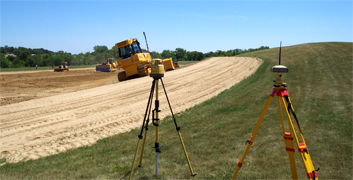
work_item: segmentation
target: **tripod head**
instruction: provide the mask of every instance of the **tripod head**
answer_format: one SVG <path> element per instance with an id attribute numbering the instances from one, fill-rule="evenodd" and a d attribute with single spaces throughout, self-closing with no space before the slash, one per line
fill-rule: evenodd
<path id="1" fill-rule="evenodd" d="M 287 87 L 287 84 L 283 81 L 281 79 L 281 75 L 282 77 L 281 73 L 288 73 L 288 68 L 286 66 L 282 65 L 281 64 L 281 47 L 282 41 L 280 42 L 279 59 L 279 65 L 274 66 L 271 68 L 271 72 L 273 72 L 277 73 L 277 76 L 275 81 L 273 82 L 275 82 L 274 87 L 279 88 L 283 88 Z"/>
<path id="2" fill-rule="evenodd" d="M 151 70 L 150 77 L 157 78 L 165 77 L 164 76 L 164 66 L 161 59 L 157 59 L 153 60 L 151 67 Z"/>

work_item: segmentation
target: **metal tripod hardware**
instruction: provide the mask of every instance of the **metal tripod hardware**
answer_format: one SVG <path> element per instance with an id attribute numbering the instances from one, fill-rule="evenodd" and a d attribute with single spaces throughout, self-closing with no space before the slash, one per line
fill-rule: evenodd
<path id="1" fill-rule="evenodd" d="M 288 154 L 291 170 L 293 180 L 294 179 L 298 179 L 295 158 L 295 154 L 294 139 L 298 149 L 302 162 L 303 162 L 308 179 L 313 180 L 317 180 L 318 178 L 316 171 L 320 169 L 315 170 L 307 147 L 301 130 L 299 124 L 299 122 L 296 115 L 286 87 L 286 83 L 281 80 L 281 73 L 277 73 L 277 77 L 273 88 L 262 112 L 260 116 L 249 140 L 247 140 L 247 145 L 231 179 L 235 179 L 238 172 L 242 166 L 245 158 L 250 148 L 253 143 L 260 126 L 269 107 L 274 96 L 277 95 L 277 101 L 282 125 L 283 135 L 285 142 L 285 148 Z M 284 123 L 280 101 L 282 101 L 287 118 L 289 127 L 289 132 L 286 132 L 285 128 Z M 295 128 L 291 119 L 290 112 L 292 112 L 296 127 L 298 131 L 301 142 L 299 141 L 295 131 Z"/>
<path id="2" fill-rule="evenodd" d="M 162 78 L 160 78 L 164 76 L 150 76 L 154 78 L 153 79 L 153 80 L 149 97 L 146 109 L 142 126 L 140 134 L 138 136 L 139 138 L 131 170 L 130 175 L 130 180 L 132 177 L 135 164 L 135 163 L 139 149 L 141 139 L 143 139 L 142 151 L 141 152 L 140 161 L 138 167 L 141 167 L 143 155 L 147 133 L 149 121 L 149 118 L 152 110 L 152 124 L 156 127 L 156 137 L 155 146 L 152 148 L 155 148 L 156 154 L 156 176 L 158 176 L 158 154 L 161 152 L 159 144 L 159 120 L 158 113 L 162 111 L 160 110 L 159 109 L 158 88 L 158 83 L 160 79 L 168 103 L 177 132 L 187 161 L 192 176 L 196 176 L 196 173 L 194 173 L 192 168 L 190 162 L 184 143 L 181 136 L 180 131 L 181 128 L 178 126 L 173 113 L 170 103 Z M 153 111 L 152 108 L 153 94 L 155 90 L 155 107 Z M 144 134 L 144 136 L 142 136 L 144 128 L 146 130 Z"/>

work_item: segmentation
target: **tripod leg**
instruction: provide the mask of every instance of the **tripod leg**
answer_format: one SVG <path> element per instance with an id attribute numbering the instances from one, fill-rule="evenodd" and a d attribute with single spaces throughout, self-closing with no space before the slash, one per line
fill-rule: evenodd
<path id="1" fill-rule="evenodd" d="M 297 171 L 296 167 L 295 158 L 295 151 L 293 139 L 293 135 L 291 133 L 285 132 L 284 123 L 284 121 L 281 108 L 280 99 L 278 95 L 277 98 L 277 99 L 281 120 L 283 132 L 285 143 L 286 151 L 287 151 L 290 163 L 291 171 L 293 180 L 294 179 L 298 179 Z"/>
<path id="2" fill-rule="evenodd" d="M 168 103 L 173 119 L 174 123 L 176 127 L 176 129 L 178 133 L 179 138 L 184 152 L 191 174 L 191 176 L 195 176 L 197 174 L 195 173 L 194 173 L 192 168 L 191 165 L 186 149 L 182 139 L 180 131 L 180 127 L 177 125 L 176 120 L 173 113 L 170 103 L 167 93 L 165 89 L 165 87 L 162 79 L 161 78 L 161 83 L 163 87 L 166 97 Z"/>
<path id="3" fill-rule="evenodd" d="M 306 171 L 308 179 L 313 180 L 314 180 L 318 179 L 316 171 L 314 168 L 308 149 L 306 145 L 300 129 L 298 129 L 299 132 L 301 136 L 301 138 L 303 142 L 301 144 L 299 141 L 296 135 L 294 127 L 289 113 L 288 108 L 290 102 L 288 96 L 288 101 L 286 102 L 284 97 L 281 97 L 284 105 L 288 120 L 289 127 L 291 132 L 294 136 L 297 144 L 300 155 Z M 298 122 L 298 121 L 295 117 L 297 116 L 295 114 L 292 108 L 291 110 L 294 118 L 295 118 L 296 122 Z M 298 123 L 297 123 L 297 127 L 299 126 Z M 292 106 L 291 103 L 290 106 Z"/>
<path id="4" fill-rule="evenodd" d="M 138 152 L 141 139 L 139 139 L 138 142 L 135 154 L 132 166 L 130 175 L 129 179 L 131 180 L 133 172 L 136 159 Z"/>
<path id="5" fill-rule="evenodd" d="M 177 133 L 178 132 L 179 137 L 183 150 L 188 164 L 191 174 L 191 176 L 195 176 L 197 174 L 195 173 L 194 173 L 192 168 L 191 165 L 187 152 L 184 144 L 180 133 L 178 129 Z"/>
<path id="6" fill-rule="evenodd" d="M 237 174 L 241 167 L 248 152 L 254 140 L 258 130 L 259 130 L 260 126 L 265 115 L 270 105 L 273 98 L 274 97 L 270 95 L 261 114 L 259 119 L 258 120 L 255 128 L 252 133 L 251 138 L 246 142 L 248 143 L 244 152 L 240 160 L 232 177 L 232 180 L 234 180 L 235 179 Z"/>
<path id="7" fill-rule="evenodd" d="M 140 159 L 138 167 L 141 167 L 143 155 L 145 144 L 146 139 L 147 135 L 147 131 L 148 129 L 145 130 L 145 135 L 144 136 L 142 148 L 141 152 Z"/>
<path id="8" fill-rule="evenodd" d="M 153 95 L 154 82 L 153 84 L 152 91 L 151 89 L 152 94 L 150 98 L 149 109 L 146 123 L 145 128 L 145 134 L 142 147 L 140 158 L 140 161 L 138 167 L 141 167 L 143 155 L 145 144 L 145 143 L 147 136 L 147 132 L 149 128 L 148 129 L 149 119 L 151 110 Z"/>
<path id="9" fill-rule="evenodd" d="M 140 142 L 142 138 L 143 129 L 145 125 L 146 117 L 149 108 L 151 103 L 152 103 L 153 96 L 154 82 L 153 80 L 152 85 L 148 101 L 144 118 L 143 123 L 141 130 L 139 137 L 138 135 L 139 138 L 135 154 L 133 162 L 131 169 L 131 171 L 129 179 L 133 178 L 132 177 L 133 172 L 135 164 L 135 163 L 137 156 L 139 148 Z M 147 131 L 146 129 L 145 136 L 147 132 Z M 142 157 L 141 158 L 142 160 Z M 141 160 L 140 161 L 141 163 Z"/>

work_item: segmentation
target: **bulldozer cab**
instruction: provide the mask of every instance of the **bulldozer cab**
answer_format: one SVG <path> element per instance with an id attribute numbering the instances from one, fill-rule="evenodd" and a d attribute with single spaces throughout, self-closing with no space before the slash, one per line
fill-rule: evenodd
<path id="1" fill-rule="evenodd" d="M 131 57 L 132 54 L 141 53 L 142 53 L 142 51 L 140 47 L 140 43 L 136 40 L 138 39 L 130 39 L 116 44 L 116 48 L 118 49 L 119 55 L 122 59 L 126 59 L 130 57 Z"/>
<path id="2" fill-rule="evenodd" d="M 61 65 L 64 69 L 65 68 L 67 67 L 67 62 L 62 62 Z"/>
<path id="3" fill-rule="evenodd" d="M 108 58 L 108 60 L 109 64 L 113 64 L 114 62 L 113 58 Z"/>

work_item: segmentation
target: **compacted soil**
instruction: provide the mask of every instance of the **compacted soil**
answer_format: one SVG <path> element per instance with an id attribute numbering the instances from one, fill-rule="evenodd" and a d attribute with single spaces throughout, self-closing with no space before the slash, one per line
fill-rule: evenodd
<path id="1" fill-rule="evenodd" d="M 0 131 L 0 148 L 1 158 L 6 158 L 6 162 L 17 162 L 23 160 L 33 159 L 59 153 L 69 149 L 93 144 L 98 140 L 105 137 L 128 131 L 141 125 L 153 79 L 149 76 L 118 82 L 117 77 L 117 72 L 108 73 L 104 72 L 96 72 L 92 69 L 71 70 L 67 72 L 54 72 L 50 70 L 41 71 L 0 73 L 1 82 Z M 165 85 L 174 114 L 183 111 L 213 97 L 249 76 L 257 70 L 262 61 L 256 58 L 234 57 L 215 57 L 172 71 L 168 71 L 162 79 Z M 171 114 L 163 90 L 159 82 L 160 113 L 158 118 L 162 119 Z"/>

